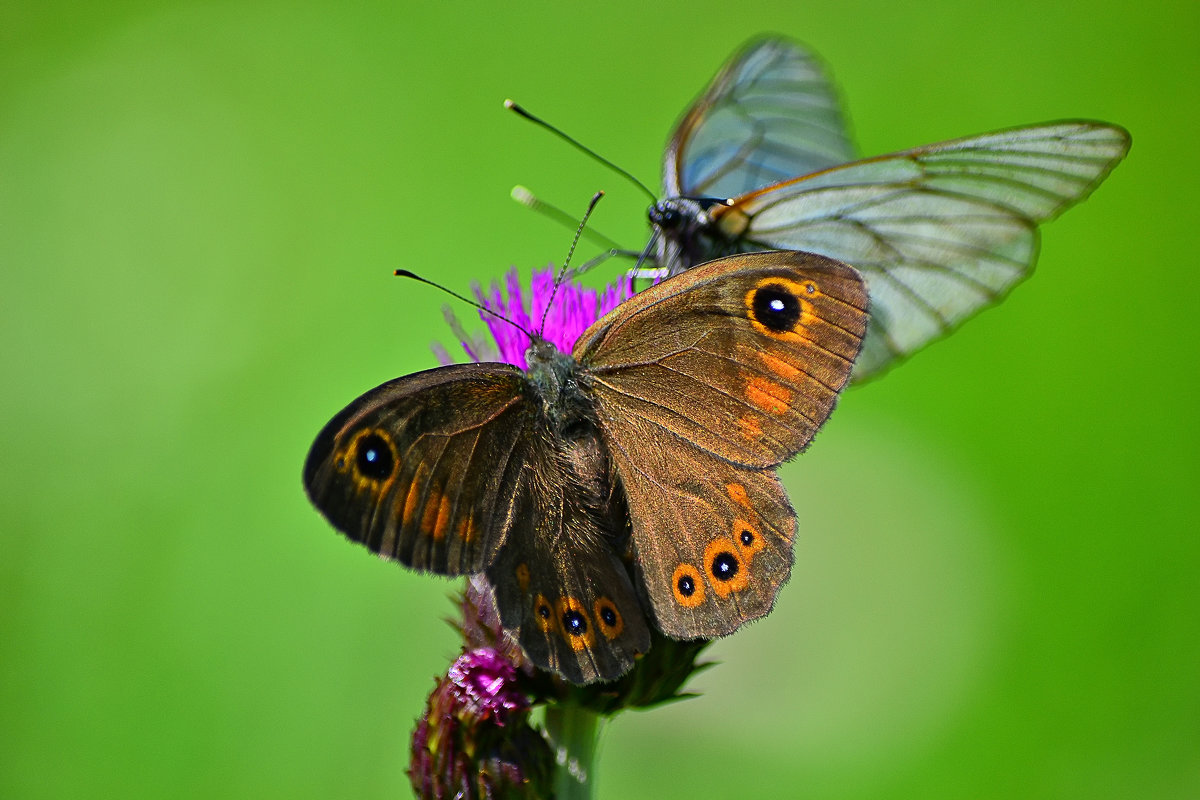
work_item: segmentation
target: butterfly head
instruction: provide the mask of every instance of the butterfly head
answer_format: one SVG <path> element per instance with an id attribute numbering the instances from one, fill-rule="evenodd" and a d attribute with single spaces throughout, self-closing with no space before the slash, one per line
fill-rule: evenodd
<path id="1" fill-rule="evenodd" d="M 527 365 L 526 374 L 530 382 L 547 407 L 556 406 L 563 393 L 563 389 L 571 382 L 578 365 L 572 356 L 559 350 L 554 344 L 537 335 L 531 337 L 531 343 L 525 355 Z"/>
<path id="2" fill-rule="evenodd" d="M 655 202 L 648 210 L 648 218 L 653 226 L 668 235 L 675 235 L 677 231 L 685 232 L 698 225 L 707 224 L 706 215 L 700 204 L 695 201 L 684 198 L 669 198 Z"/>

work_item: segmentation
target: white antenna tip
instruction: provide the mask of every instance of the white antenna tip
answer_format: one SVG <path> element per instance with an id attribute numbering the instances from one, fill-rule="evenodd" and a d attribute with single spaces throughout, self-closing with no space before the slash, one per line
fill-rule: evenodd
<path id="1" fill-rule="evenodd" d="M 515 185 L 511 190 L 511 197 L 517 202 L 530 207 L 536 205 L 536 199 L 532 193 L 525 187 L 520 185 Z"/>
<path id="2" fill-rule="evenodd" d="M 512 109 L 516 105 L 514 101 L 506 98 L 503 103 L 504 107 L 507 109 Z"/>

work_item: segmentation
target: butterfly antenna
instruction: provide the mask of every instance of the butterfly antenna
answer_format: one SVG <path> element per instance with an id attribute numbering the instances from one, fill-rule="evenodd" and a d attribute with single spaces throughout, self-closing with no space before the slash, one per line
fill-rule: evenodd
<path id="1" fill-rule="evenodd" d="M 476 301 L 470 299 L 442 285 L 418 275 L 408 270 L 398 269 L 394 271 L 394 276 L 409 278 L 436 288 L 463 302 L 491 315 L 496 318 L 509 324 L 521 331 L 532 341 L 535 337 L 522 326 Z"/>
<path id="2" fill-rule="evenodd" d="M 521 204 L 569 228 L 574 228 L 577 224 L 576 218 L 559 208 L 539 199 L 523 186 L 517 185 L 512 188 L 511 193 L 512 198 Z M 589 227 L 582 232 L 585 237 L 609 250 L 624 251 L 620 244 L 611 238 L 594 229 Z"/>
<path id="3" fill-rule="evenodd" d="M 589 219 L 599 201 L 604 195 L 604 191 L 597 191 L 591 199 L 582 219 L 579 224 L 566 257 L 555 279 L 551 295 L 546 304 L 539 326 L 539 331 L 544 330 L 546 318 L 549 310 L 553 303 L 554 296 L 568 269 L 572 257 Z"/>
<path id="4" fill-rule="evenodd" d="M 659 199 L 656 195 L 632 174 L 547 122 L 535 116 L 510 99 L 506 99 L 503 103 L 505 107 L 532 122 L 544 128 L 557 136 L 592 158 L 608 167 L 624 177 L 636 186 L 649 197 L 652 203 L 656 203 Z"/>

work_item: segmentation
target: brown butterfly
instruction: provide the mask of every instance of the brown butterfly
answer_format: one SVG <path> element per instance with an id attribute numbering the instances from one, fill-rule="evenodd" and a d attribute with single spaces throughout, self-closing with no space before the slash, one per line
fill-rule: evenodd
<path id="1" fill-rule="evenodd" d="M 484 572 L 495 590 L 502 624 L 514 634 L 534 664 L 578 684 L 621 677 L 650 645 L 649 623 L 676 640 L 722 636 L 768 613 L 792 566 L 796 518 L 774 468 L 804 449 L 831 412 L 849 377 L 867 325 L 867 294 L 856 270 L 826 257 L 800 252 L 767 252 L 735 256 L 701 265 L 635 296 L 589 327 L 568 355 L 535 335 L 527 352 L 528 371 L 501 362 L 445 366 L 389 381 L 359 397 L 324 427 L 308 455 L 302 478 L 311 501 L 347 537 L 416 569 L 450 576 Z"/>
<path id="2" fill-rule="evenodd" d="M 981 309 L 994 304 L 1031 273 L 1038 251 L 1038 226 L 1088 196 L 1128 151 L 1131 136 L 1121 127 L 1098 121 L 1068 120 L 1003 130 L 856 161 L 832 82 L 820 61 L 800 44 L 773 37 L 752 42 L 734 56 L 680 120 L 665 153 L 663 177 L 664 198 L 649 210 L 657 235 L 657 266 L 672 275 L 717 256 L 746 251 L 798 248 L 852 263 L 866 280 L 871 298 L 871 325 L 852 378 L 868 378 L 950 331 Z"/>

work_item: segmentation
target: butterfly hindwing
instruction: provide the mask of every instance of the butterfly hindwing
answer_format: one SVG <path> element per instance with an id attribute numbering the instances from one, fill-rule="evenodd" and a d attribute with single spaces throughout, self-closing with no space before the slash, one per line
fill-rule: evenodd
<path id="1" fill-rule="evenodd" d="M 730 634 L 743 623 L 767 615 L 791 570 L 797 518 L 773 469 L 755 470 L 734 466 L 673 436 L 627 437 L 614 446 L 614 456 L 633 518 L 636 564 L 658 626 L 667 635 L 678 639 L 709 638 Z"/>
<path id="2" fill-rule="evenodd" d="M 608 437 L 674 436 L 732 463 L 755 468 L 772 467 L 802 450 L 831 412 L 861 346 L 867 318 L 867 299 L 861 278 L 852 268 L 828 258 L 800 252 L 751 253 L 713 261 L 689 272 L 686 281 L 668 281 L 645 290 L 588 329 L 575 346 L 576 357 L 588 368 L 603 426 Z"/>
<path id="3" fill-rule="evenodd" d="M 619 555 L 628 545 L 625 504 L 608 479 L 608 460 L 595 437 L 584 437 L 583 441 L 538 441 L 524 467 L 529 477 L 517 499 L 516 520 L 507 543 L 486 575 L 494 588 L 503 627 L 514 632 L 527 656 L 537 667 L 558 673 L 576 685 L 616 679 L 632 667 L 635 657 L 650 648 L 649 629 L 628 572 Z"/>
<path id="4" fill-rule="evenodd" d="M 311 448 L 304 470 L 304 484 L 311 500 L 338 530 L 371 550 L 415 568 L 450 575 L 480 572 L 493 561 L 514 521 L 513 500 L 525 476 L 521 468 L 529 448 L 533 411 L 523 374 L 512 366 L 471 364 L 442 367 L 390 381 L 358 398 L 326 425 Z"/>

